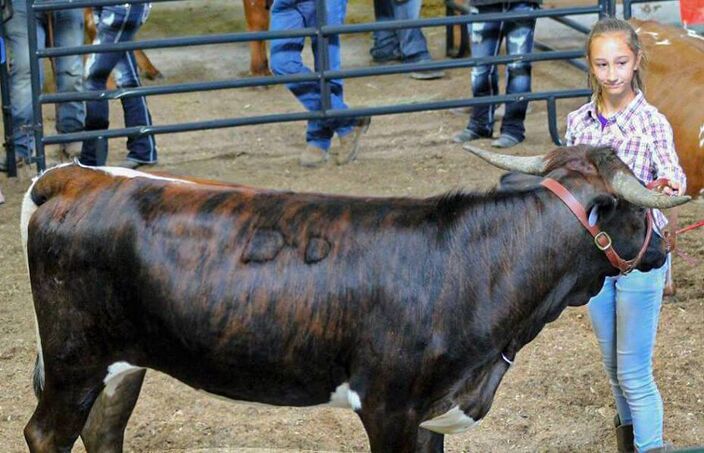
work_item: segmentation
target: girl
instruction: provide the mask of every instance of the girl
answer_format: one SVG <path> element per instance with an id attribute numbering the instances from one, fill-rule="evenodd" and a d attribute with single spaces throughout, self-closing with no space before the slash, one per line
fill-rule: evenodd
<path id="1" fill-rule="evenodd" d="M 645 100 L 641 75 L 644 58 L 636 32 L 626 21 L 608 17 L 595 24 L 587 40 L 586 51 L 589 68 L 589 84 L 593 91 L 592 101 L 567 116 L 566 144 L 610 145 L 643 183 L 647 184 L 659 178 L 667 178 L 670 182 L 661 189 L 668 194 L 676 194 L 685 189 L 685 178 L 674 149 L 672 129 L 665 117 Z M 601 291 L 589 302 L 588 310 L 601 350 L 603 363 L 611 384 L 618 414 L 615 420 L 619 451 L 642 451 L 662 446 L 663 404 L 652 373 L 652 357 L 668 261 L 662 268 L 645 273 L 634 271 L 630 274 L 607 278 Z M 657 231 L 661 234 L 668 221 L 661 211 L 654 211 L 654 218 Z"/>

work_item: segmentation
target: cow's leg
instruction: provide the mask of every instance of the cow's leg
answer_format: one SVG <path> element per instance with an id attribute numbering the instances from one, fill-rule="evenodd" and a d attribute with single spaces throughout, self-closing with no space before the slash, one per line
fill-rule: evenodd
<path id="1" fill-rule="evenodd" d="M 124 432 L 139 395 L 146 371 L 142 369 L 125 375 L 117 386 L 112 394 L 104 389 L 94 403 L 89 416 L 81 433 L 81 437 L 88 453 L 96 452 L 105 453 L 123 451 Z"/>
<path id="2" fill-rule="evenodd" d="M 80 374 L 74 373 L 59 380 L 47 374 L 44 388 L 40 396 L 36 410 L 25 427 L 24 432 L 25 438 L 31 452 L 70 452 L 85 423 L 92 405 L 103 387 L 100 376 L 93 374 Z"/>
<path id="3" fill-rule="evenodd" d="M 265 31 L 269 29 L 269 12 L 266 6 L 266 0 L 243 0 L 244 7 L 247 26 L 247 30 L 251 32 L 260 31 Z M 267 56 L 266 41 L 250 41 L 250 55 L 251 59 L 250 66 L 250 71 L 253 76 L 262 76 L 271 75 Z"/>
<path id="4" fill-rule="evenodd" d="M 392 452 L 405 453 L 412 453 L 416 451 L 419 429 L 419 421 L 411 409 L 404 411 L 399 411 L 391 413 L 384 411 L 383 408 L 376 409 L 372 408 L 365 409 L 363 404 L 363 408 L 359 415 L 369 439 L 370 447 L 372 453 Z"/>
<path id="5" fill-rule="evenodd" d="M 444 450 L 444 435 L 439 433 L 434 432 L 421 428 L 418 431 L 418 438 L 416 448 L 416 453 L 442 453 Z"/>

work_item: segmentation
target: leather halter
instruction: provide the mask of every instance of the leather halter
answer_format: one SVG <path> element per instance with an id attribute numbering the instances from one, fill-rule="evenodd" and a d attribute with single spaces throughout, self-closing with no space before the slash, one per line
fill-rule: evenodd
<path id="1" fill-rule="evenodd" d="M 613 248 L 610 236 L 596 225 L 593 226 L 588 223 L 586 212 L 584 208 L 581 204 L 565 187 L 555 180 L 550 178 L 545 178 L 540 184 L 548 189 L 561 199 L 593 237 L 597 247 L 604 252 L 610 263 L 624 275 L 634 270 L 644 255 L 650 241 L 652 235 L 653 223 L 651 211 L 647 210 L 646 216 L 647 222 L 647 228 L 645 240 L 639 252 L 635 258 L 630 260 L 625 260 L 621 258 Z"/>

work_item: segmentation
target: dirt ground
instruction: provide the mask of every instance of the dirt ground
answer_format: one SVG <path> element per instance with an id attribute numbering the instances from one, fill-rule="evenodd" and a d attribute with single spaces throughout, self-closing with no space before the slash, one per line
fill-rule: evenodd
<path id="1" fill-rule="evenodd" d="M 292 123 L 158 136 L 160 171 L 205 177 L 270 188 L 364 195 L 426 196 L 457 189 L 482 190 L 495 184 L 501 172 L 468 155 L 450 141 L 451 135 L 464 127 L 467 118 L 446 111 L 375 117 L 356 163 L 310 170 L 300 168 L 296 158 L 304 144 L 304 123 Z M 612 422 L 615 409 L 585 308 L 570 308 L 518 354 L 516 365 L 506 376 L 484 423 L 466 433 L 446 437 L 446 449 L 451 452 L 558 451 L 615 451 Z M 139 452 L 323 451 L 366 451 L 369 447 L 361 424 L 353 412 L 328 408 L 280 408 L 223 401 L 194 390 L 165 375 L 150 371 L 134 414 L 127 429 L 125 450 Z M 681 236 L 679 247 L 699 262 L 692 266 L 679 257 L 673 262 L 678 293 L 663 306 L 655 358 L 655 374 L 665 405 L 665 438 L 677 446 L 704 445 L 704 337 L 704 229 Z M 0 176 L 0 184 L 7 201 L 0 211 L 0 451 L 26 451 L 22 430 L 35 407 L 30 380 L 36 347 L 32 304 L 19 235 L 19 206 L 30 179 L 26 174 L 18 180 Z M 242 90 L 153 97 L 149 101 L 156 125 L 257 114 L 301 110 L 284 86 L 262 91 Z M 469 91 L 468 70 L 459 68 L 440 81 L 415 81 L 401 75 L 348 80 L 345 95 L 350 106 L 367 106 L 454 98 Z M 248 61 L 246 44 L 149 52 L 166 76 L 167 83 L 201 79 L 224 79 L 247 69 Z M 534 90 L 582 87 L 585 81 L 582 73 L 563 63 L 541 63 L 534 66 Z M 510 152 L 523 155 L 542 153 L 552 148 L 547 129 L 545 104 L 534 103 L 527 119 L 527 141 Z M 368 35 L 345 38 L 343 52 L 346 67 L 368 65 Z M 684 225 L 704 217 L 704 202 L 686 204 L 680 218 Z M 442 57 L 444 30 L 434 28 L 426 32 L 436 57 Z M 564 124 L 565 115 L 583 101 L 573 100 L 559 103 L 560 125 Z M 124 140 L 111 141 L 111 162 L 124 156 Z M 113 125 L 121 125 L 119 104 L 112 106 Z M 52 112 L 47 108 L 47 132 L 52 128 Z M 84 451 L 79 441 L 74 451 Z"/>

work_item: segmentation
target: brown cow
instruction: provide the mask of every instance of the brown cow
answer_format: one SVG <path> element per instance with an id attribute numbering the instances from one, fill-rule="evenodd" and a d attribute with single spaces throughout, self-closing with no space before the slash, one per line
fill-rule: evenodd
<path id="1" fill-rule="evenodd" d="M 652 21 L 642 21 L 633 19 L 631 22 L 637 31 L 646 55 L 646 65 L 644 73 L 646 96 L 649 102 L 667 117 L 673 128 L 675 145 L 682 166 L 687 176 L 687 193 L 694 196 L 701 194 L 704 187 L 704 103 L 704 38 L 681 28 L 662 24 Z"/>
<path id="2" fill-rule="evenodd" d="M 83 428 L 96 397 L 126 392 L 134 402 L 145 367 L 161 370 L 192 386 L 230 399 L 293 406 L 328 404 L 353 409 L 362 420 L 373 452 L 442 451 L 443 435 L 464 431 L 487 414 L 502 378 L 520 350 L 568 305 L 582 305 L 601 288 L 604 276 L 661 266 L 665 259 L 664 241 L 651 233 L 649 218 L 640 206 L 667 208 L 686 202 L 688 197 L 669 197 L 644 189 L 612 149 L 581 146 L 531 158 L 499 156 L 471 147 L 465 148 L 500 167 L 534 173 L 512 177 L 516 187 L 482 194 L 455 193 L 426 199 L 354 197 L 269 191 L 156 176 L 125 169 L 65 165 L 48 170 L 27 190 L 22 209 L 22 238 L 26 247 L 38 330 L 38 352 L 35 380 L 39 403 L 24 432 L 31 452 L 69 451 Z M 565 193 L 576 200 L 565 205 Z M 585 212 L 596 222 L 589 226 Z M 549 237 L 534 232 L 550 230 Z"/>

